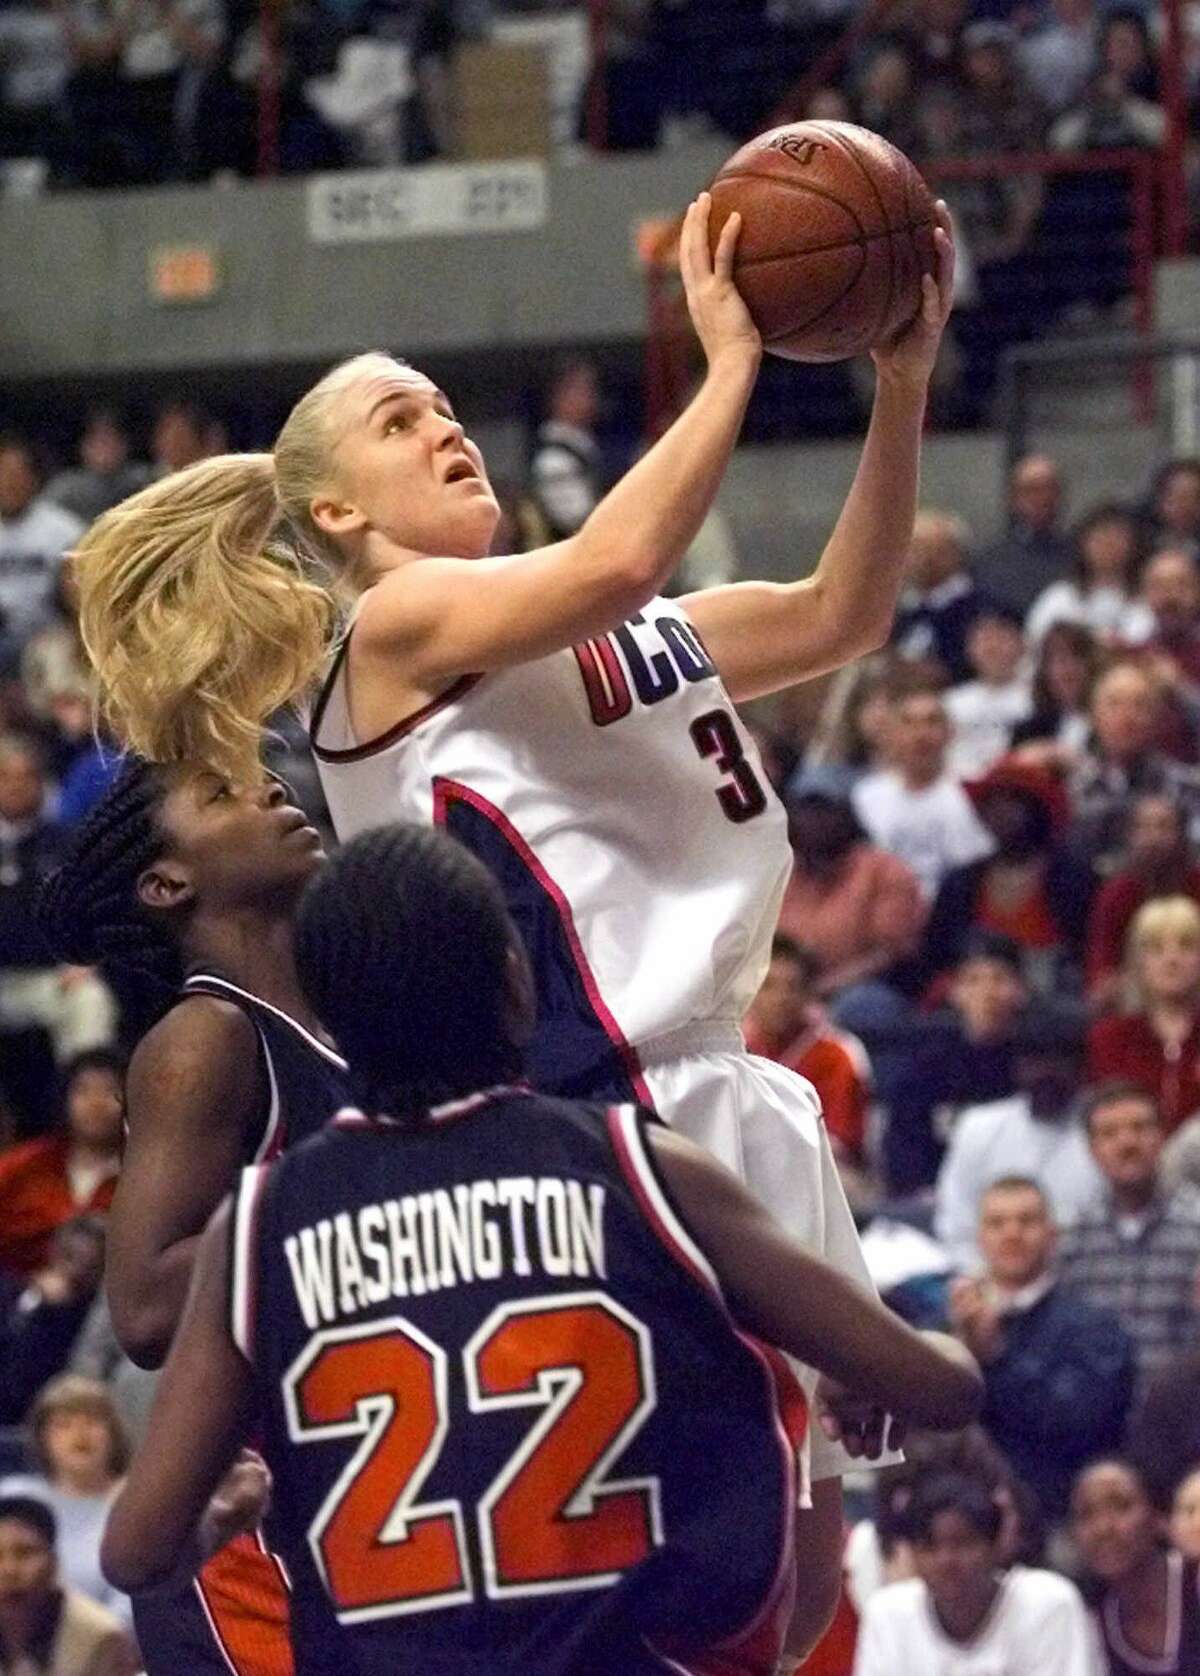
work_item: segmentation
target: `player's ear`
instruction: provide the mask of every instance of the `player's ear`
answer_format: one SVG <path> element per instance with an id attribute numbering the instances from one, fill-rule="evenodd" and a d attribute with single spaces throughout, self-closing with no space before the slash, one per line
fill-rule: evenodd
<path id="1" fill-rule="evenodd" d="M 324 533 L 335 539 L 359 533 L 367 527 L 368 521 L 366 515 L 352 502 L 338 497 L 329 492 L 315 497 L 310 503 L 309 511 L 314 524 Z"/>
<path id="2" fill-rule="evenodd" d="M 524 1047 L 533 1037 L 536 1025 L 537 1011 L 536 988 L 531 967 L 523 945 L 515 942 L 509 949 L 506 963 L 505 984 L 501 1016 L 507 1037 L 515 1046 Z"/>
<path id="3" fill-rule="evenodd" d="M 186 905 L 195 898 L 195 886 L 188 869 L 179 862 L 166 858 L 160 858 L 145 869 L 138 878 L 136 889 L 139 902 L 148 909 L 169 910 Z"/>

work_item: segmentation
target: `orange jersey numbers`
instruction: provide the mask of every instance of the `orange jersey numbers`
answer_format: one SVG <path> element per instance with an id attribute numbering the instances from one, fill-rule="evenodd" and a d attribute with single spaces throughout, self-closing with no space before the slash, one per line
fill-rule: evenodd
<path id="1" fill-rule="evenodd" d="M 539 1411 L 520 1446 L 481 1498 L 475 1511 L 489 1597 L 603 1587 L 650 1554 L 662 1539 L 658 1481 L 653 1478 L 614 1480 L 605 1476 L 656 1406 L 650 1333 L 635 1317 L 602 1293 L 577 1293 L 504 1305 L 491 1315 L 463 1351 L 463 1372 L 471 1414 L 524 1407 Z M 297 1442 L 349 1439 L 358 1442 L 307 1533 L 309 1544 L 340 1621 L 347 1623 L 434 1609 L 474 1598 L 461 1500 L 419 1501 L 448 1432 L 449 1363 L 445 1352 L 401 1317 L 357 1327 L 316 1333 L 285 1377 L 284 1392 L 290 1435 Z"/>

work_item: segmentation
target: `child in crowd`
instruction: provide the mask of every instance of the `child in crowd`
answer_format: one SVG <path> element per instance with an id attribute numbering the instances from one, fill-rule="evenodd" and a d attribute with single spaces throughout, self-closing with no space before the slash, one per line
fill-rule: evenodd
<path id="1" fill-rule="evenodd" d="M 983 608 L 972 623 L 967 638 L 967 656 L 975 677 L 951 689 L 945 696 L 946 712 L 953 732 L 946 762 L 950 773 L 961 780 L 984 775 L 1009 748 L 1014 729 L 1032 716 L 1033 706 L 1030 677 L 1024 665 L 1025 642 L 1019 614 L 1007 607 L 990 605 Z"/>

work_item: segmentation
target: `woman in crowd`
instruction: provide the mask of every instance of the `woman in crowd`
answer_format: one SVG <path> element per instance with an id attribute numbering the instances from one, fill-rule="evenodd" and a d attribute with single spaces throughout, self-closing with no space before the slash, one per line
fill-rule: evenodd
<path id="1" fill-rule="evenodd" d="M 1146 610 L 1136 600 L 1137 576 L 1141 555 L 1138 525 L 1133 514 L 1113 502 L 1094 508 L 1075 530 L 1076 563 L 1072 577 L 1050 584 L 1032 605 L 1025 625 L 1031 641 L 1038 646 L 1048 631 L 1057 623 L 1078 623 L 1088 628 L 1103 642 L 1137 643 L 1146 637 L 1151 627 Z"/>
<path id="2" fill-rule="evenodd" d="M 36 1399 L 29 1420 L 32 1450 L 40 1473 L 0 1479 L 0 1495 L 34 1495 L 48 1504 L 56 1516 L 61 1581 L 115 1612 L 127 1624 L 130 1618 L 128 1601 L 104 1580 L 100 1566 L 100 1546 L 108 1514 L 131 1456 L 127 1438 L 107 1388 L 96 1381 L 66 1373 L 47 1384 Z"/>
<path id="3" fill-rule="evenodd" d="M 1151 491 L 1149 519 L 1156 546 L 1180 544 L 1195 546 L 1200 540 L 1200 459 L 1179 459 L 1166 464 L 1156 473 Z"/>
<path id="4" fill-rule="evenodd" d="M 1060 986 L 1065 970 L 1081 966 L 1088 908 L 1093 886 L 1092 874 L 1059 844 L 1069 819 L 1068 801 L 1057 778 L 1038 766 L 1005 758 L 967 788 L 983 823 L 995 840 L 994 854 L 949 872 L 935 899 L 923 942 L 920 977 L 928 984 L 957 965 L 972 930 L 988 930 L 1009 937 L 1026 954 L 1025 969 L 1037 989 L 1052 993 Z"/>
<path id="5" fill-rule="evenodd" d="M 1200 1598 L 1197 1561 L 1163 1547 L 1160 1518 L 1139 1472 L 1131 1465 L 1118 1459 L 1094 1463 L 1077 1480 L 1072 1505 L 1074 1535 L 1085 1566 L 1101 1590 L 1097 1617 L 1111 1676 L 1193 1676 L 1200 1667 Z"/>
<path id="6" fill-rule="evenodd" d="M 820 992 L 826 999 L 857 985 L 867 985 L 914 951 L 926 913 L 917 878 L 901 860 L 869 842 L 849 801 L 813 791 L 792 798 L 788 803 L 789 833 L 795 860 L 779 919 L 779 932 L 804 944 L 821 961 Z"/>
<path id="7" fill-rule="evenodd" d="M 1094 1676 L 1091 1633 L 1082 1599 L 1072 1582 L 1050 1571 L 1014 1566 L 1005 1570 L 1001 1544 L 1002 1510 L 988 1489 L 975 1477 L 948 1472 L 919 1479 L 905 1514 L 905 1524 L 912 1543 L 917 1577 L 885 1586 L 869 1602 L 863 1615 L 854 1676 L 895 1676 L 896 1672 L 1003 1671 L 1005 1676 Z"/>
<path id="8" fill-rule="evenodd" d="M 14 1146 L 0 1155 L 0 1264 L 24 1276 L 31 1275 L 46 1263 L 53 1234 L 60 1225 L 81 1214 L 106 1212 L 111 1204 L 119 1169 L 124 1100 L 123 1064 L 108 1051 L 94 1050 L 80 1055 L 64 1070 L 60 1128 L 53 1134 Z"/>
<path id="9" fill-rule="evenodd" d="M 1032 688 L 1033 714 L 1013 729 L 1012 744 L 1032 757 L 1034 751 L 1026 748 L 1046 745 L 1073 757 L 1086 749 L 1090 731 L 1089 707 L 1092 687 L 1100 669 L 1100 648 L 1092 631 L 1081 623 L 1059 621 L 1046 631 L 1039 647 Z"/>
<path id="10" fill-rule="evenodd" d="M 890 706 L 889 690 L 893 671 L 890 657 L 883 655 L 863 659 L 841 671 L 831 684 L 803 761 L 789 787 L 792 794 L 812 791 L 840 797 L 848 795 L 859 779 L 871 770 L 885 766 L 885 742 Z"/>
<path id="11" fill-rule="evenodd" d="M 1165 1129 L 1172 1132 L 1200 1108 L 1200 907 L 1188 897 L 1175 896 L 1148 902 L 1136 913 L 1128 934 L 1126 972 L 1135 1010 L 1099 1019 L 1091 1028 L 1088 1044 L 1088 1077 L 1093 1083 L 1109 1078 L 1129 1078 L 1143 1085 L 1158 1101 Z"/>
<path id="12" fill-rule="evenodd" d="M 1200 1466 L 1190 1472 L 1177 1486 L 1173 1497 L 1169 1528 L 1172 1547 L 1189 1560 L 1200 1561 Z"/>
<path id="13" fill-rule="evenodd" d="M 1089 911 L 1086 959 L 1087 994 L 1090 1005 L 1097 1013 L 1119 1005 L 1124 959 L 1129 929 L 1139 909 L 1149 900 L 1185 896 L 1200 904 L 1200 865 L 1193 856 L 1180 806 L 1168 795 L 1153 794 L 1138 797 L 1129 808 L 1122 867 L 1100 886 Z"/>

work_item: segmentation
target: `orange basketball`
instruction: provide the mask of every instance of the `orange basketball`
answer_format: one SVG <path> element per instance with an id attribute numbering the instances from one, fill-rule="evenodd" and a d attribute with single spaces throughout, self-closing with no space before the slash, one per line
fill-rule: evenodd
<path id="1" fill-rule="evenodd" d="M 884 342 L 914 319 L 921 305 L 921 276 L 936 271 L 935 201 L 913 164 L 894 146 L 868 130 L 849 123 L 816 121 L 786 125 L 756 137 L 732 156 L 712 183 L 711 248 L 729 215 L 737 210 L 743 221 L 736 254 L 735 281 L 770 352 L 793 360 L 827 362 L 855 356 Z"/>

